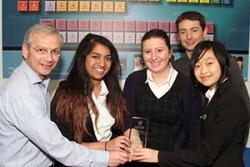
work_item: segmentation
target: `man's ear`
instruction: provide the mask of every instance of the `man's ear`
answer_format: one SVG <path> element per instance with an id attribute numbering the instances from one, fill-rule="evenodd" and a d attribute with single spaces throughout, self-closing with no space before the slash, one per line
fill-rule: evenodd
<path id="1" fill-rule="evenodd" d="M 204 40 L 207 35 L 207 28 L 206 26 L 203 32 L 203 38 Z"/>
<path id="2" fill-rule="evenodd" d="M 176 35 L 178 41 L 180 41 L 180 37 L 178 31 Z"/>
<path id="3" fill-rule="evenodd" d="M 27 59 L 29 50 L 29 47 L 25 44 L 23 44 L 22 47 L 22 54 L 24 59 Z"/>

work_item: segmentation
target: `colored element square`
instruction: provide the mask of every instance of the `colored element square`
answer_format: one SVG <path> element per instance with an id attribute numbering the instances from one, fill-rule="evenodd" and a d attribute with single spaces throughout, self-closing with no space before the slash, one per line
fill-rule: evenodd
<path id="1" fill-rule="evenodd" d="M 199 0 L 188 0 L 189 3 L 199 3 Z"/>
<path id="2" fill-rule="evenodd" d="M 82 31 L 89 31 L 90 29 L 90 25 L 89 20 L 79 20 L 79 30 Z"/>
<path id="3" fill-rule="evenodd" d="M 28 1 L 18 1 L 18 11 L 20 12 L 24 12 L 28 11 Z"/>
<path id="4" fill-rule="evenodd" d="M 113 33 L 111 32 L 102 32 L 101 35 L 106 38 L 112 42 Z"/>
<path id="5" fill-rule="evenodd" d="M 136 21 L 136 31 L 139 32 L 146 32 L 147 31 L 146 27 L 147 28 L 146 24 L 147 26 L 146 21 Z"/>
<path id="6" fill-rule="evenodd" d="M 123 32 L 124 30 L 124 21 L 122 20 L 114 20 L 113 23 L 113 31 L 118 32 Z"/>
<path id="7" fill-rule="evenodd" d="M 59 31 L 60 30 L 66 31 L 67 29 L 66 25 L 67 25 L 66 21 L 67 23 L 66 19 L 56 19 L 56 27 Z"/>
<path id="8" fill-rule="evenodd" d="M 76 19 L 68 19 L 67 22 L 67 30 L 73 31 L 71 30 L 76 31 L 78 30 L 78 20 Z"/>
<path id="9" fill-rule="evenodd" d="M 147 29 L 148 31 L 152 29 L 158 29 L 159 28 L 158 25 L 158 21 L 148 21 L 147 24 Z"/>
<path id="10" fill-rule="evenodd" d="M 212 23 L 207 23 L 206 26 L 208 35 L 209 34 L 213 34 L 215 31 L 215 25 Z"/>
<path id="11" fill-rule="evenodd" d="M 39 12 L 40 10 L 40 1 L 29 1 L 29 11 L 32 12 Z"/>
<path id="12" fill-rule="evenodd" d="M 224 5 L 231 5 L 232 4 L 232 0 L 223 0 L 220 2 Z"/>
<path id="13" fill-rule="evenodd" d="M 200 3 L 205 4 L 209 4 L 210 2 L 210 0 L 200 0 Z"/>
<path id="14" fill-rule="evenodd" d="M 59 12 L 66 12 L 67 10 L 67 1 L 57 1 L 56 4 L 56 11 Z"/>
<path id="15" fill-rule="evenodd" d="M 189 1 L 185 0 L 177 0 L 178 3 L 187 3 Z"/>
<path id="16" fill-rule="evenodd" d="M 67 32 L 67 43 L 77 43 L 78 41 L 78 33 L 76 32 Z"/>
<path id="17" fill-rule="evenodd" d="M 80 11 L 83 12 L 89 12 L 90 10 L 90 1 L 80 1 Z"/>
<path id="18" fill-rule="evenodd" d="M 135 44 L 135 32 L 125 32 L 125 44 Z"/>
<path id="19" fill-rule="evenodd" d="M 120 13 L 121 13 L 125 12 L 126 6 L 126 2 L 124 1 L 116 1 L 115 4 L 115 12 Z"/>
<path id="20" fill-rule="evenodd" d="M 45 1 L 45 11 L 48 12 L 55 12 L 56 8 L 56 1 Z"/>
<path id="21" fill-rule="evenodd" d="M 78 12 L 78 4 L 79 6 L 78 1 L 68 1 L 68 11 L 71 12 Z"/>
<path id="22" fill-rule="evenodd" d="M 94 12 L 101 12 L 102 10 L 102 1 L 91 1 L 91 11 Z"/>
<path id="23" fill-rule="evenodd" d="M 161 29 L 166 32 L 170 32 L 170 26 L 168 21 L 160 21 L 159 24 L 159 29 Z"/>
<path id="24" fill-rule="evenodd" d="M 103 12 L 113 12 L 114 10 L 114 2 L 112 1 L 103 1 Z"/>
<path id="25" fill-rule="evenodd" d="M 211 4 L 221 4 L 221 1 L 219 0 L 211 0 Z"/>
<path id="26" fill-rule="evenodd" d="M 99 20 L 90 20 L 90 31 L 101 31 L 101 21 Z"/>
<path id="27" fill-rule="evenodd" d="M 114 30 L 113 29 L 113 21 L 111 20 L 102 20 L 102 31 L 105 32 L 106 30 L 106 32 Z"/>
<path id="28" fill-rule="evenodd" d="M 176 0 L 165 0 L 168 2 L 176 2 Z"/>
<path id="29" fill-rule="evenodd" d="M 114 32 L 113 35 L 113 43 L 118 44 L 123 44 L 124 38 L 124 33 L 122 32 Z"/>
<path id="30" fill-rule="evenodd" d="M 55 20 L 53 19 L 40 19 L 40 24 L 44 24 L 54 26 L 55 28 Z"/>
<path id="31" fill-rule="evenodd" d="M 160 2 L 160 0 L 149 0 L 149 2 Z"/>
<path id="32" fill-rule="evenodd" d="M 126 32 L 130 31 L 131 32 L 135 32 L 136 28 L 136 22 L 134 21 L 127 20 L 129 21 L 125 21 L 125 30 Z"/>

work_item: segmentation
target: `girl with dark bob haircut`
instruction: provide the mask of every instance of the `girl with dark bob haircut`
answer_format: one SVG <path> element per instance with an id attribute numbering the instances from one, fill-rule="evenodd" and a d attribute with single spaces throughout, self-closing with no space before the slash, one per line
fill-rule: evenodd
<path id="1" fill-rule="evenodd" d="M 188 149 L 182 149 L 174 151 L 167 151 L 148 149 L 147 148 L 134 150 L 133 156 L 134 154 L 133 160 L 144 162 L 158 163 L 162 166 L 167 167 L 234 167 L 244 167 L 243 156 L 244 149 L 248 136 L 250 116 L 245 102 L 238 89 L 233 86 L 232 80 L 228 74 L 229 64 L 229 57 L 223 44 L 215 41 L 202 41 L 193 49 L 191 64 L 191 73 L 195 83 L 204 87 L 208 89 L 204 95 L 208 100 L 200 117 L 201 123 L 199 142 L 194 146 Z M 198 86 L 197 88 L 202 88 Z"/>
<path id="2" fill-rule="evenodd" d="M 199 87 L 200 91 L 203 91 L 207 89 L 207 87 L 198 82 L 194 74 L 195 65 L 203 56 L 207 51 L 207 50 L 211 49 L 213 52 L 219 63 L 221 67 L 222 74 L 218 81 L 218 86 L 225 80 L 223 79 L 230 77 L 229 74 L 229 64 L 230 64 L 229 60 L 229 56 L 223 44 L 219 42 L 215 41 L 211 42 L 212 41 L 206 41 L 198 43 L 195 50 L 194 49 L 192 53 L 191 66 L 190 75 L 195 86 Z"/>

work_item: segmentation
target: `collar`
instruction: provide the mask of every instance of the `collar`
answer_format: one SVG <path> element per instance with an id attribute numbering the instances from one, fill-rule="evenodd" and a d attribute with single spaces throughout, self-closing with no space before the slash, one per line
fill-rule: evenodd
<path id="1" fill-rule="evenodd" d="M 186 52 L 185 53 L 183 56 L 183 60 L 184 59 L 190 62 L 191 60 L 188 56 Z"/>
<path id="2" fill-rule="evenodd" d="M 50 79 L 48 76 L 46 79 L 42 80 L 29 66 L 24 60 L 21 65 L 21 69 L 22 67 L 26 75 L 29 79 L 30 81 L 33 85 L 36 84 L 44 84 L 47 89 Z"/>
<path id="3" fill-rule="evenodd" d="M 217 88 L 216 87 L 211 90 L 209 88 L 205 94 L 206 98 L 208 98 L 208 102 L 210 102 L 215 93 Z"/>
<path id="4" fill-rule="evenodd" d="M 170 69 L 169 74 L 166 79 L 162 84 L 161 82 L 161 85 L 168 84 L 170 83 L 174 76 L 175 79 L 175 75 L 176 76 L 178 72 L 172 67 L 171 62 L 170 64 Z M 147 75 L 146 79 L 145 84 L 149 83 L 147 82 L 151 82 L 155 83 L 155 82 L 152 75 L 151 71 L 148 69 L 147 70 L 146 77 Z"/>
<path id="5" fill-rule="evenodd" d="M 106 96 L 109 92 L 107 87 L 104 81 L 102 79 L 101 84 L 101 89 L 100 96 Z"/>
<path id="6" fill-rule="evenodd" d="M 97 104 L 103 104 L 106 100 L 106 96 L 107 96 L 109 92 L 107 87 L 104 81 L 102 79 L 101 84 L 101 91 L 98 97 L 95 96 L 94 92 L 92 92 L 92 98 L 96 105 Z"/>

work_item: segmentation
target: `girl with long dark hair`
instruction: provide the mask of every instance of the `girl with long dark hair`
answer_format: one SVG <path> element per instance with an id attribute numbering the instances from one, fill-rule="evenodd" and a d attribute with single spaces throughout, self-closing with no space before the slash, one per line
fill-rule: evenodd
<path id="1" fill-rule="evenodd" d="M 121 67 L 117 51 L 111 42 L 107 39 L 101 36 L 92 34 L 88 34 L 80 43 L 75 54 L 70 72 L 66 80 L 61 82 L 52 101 L 51 110 L 51 116 L 53 121 L 55 121 L 64 136 L 81 144 L 90 148 L 99 149 L 109 151 L 114 150 L 129 151 L 130 143 L 129 139 L 123 135 L 128 133 L 128 128 L 127 124 L 128 117 L 125 100 L 122 93 L 119 83 L 119 77 L 121 74 Z"/>

